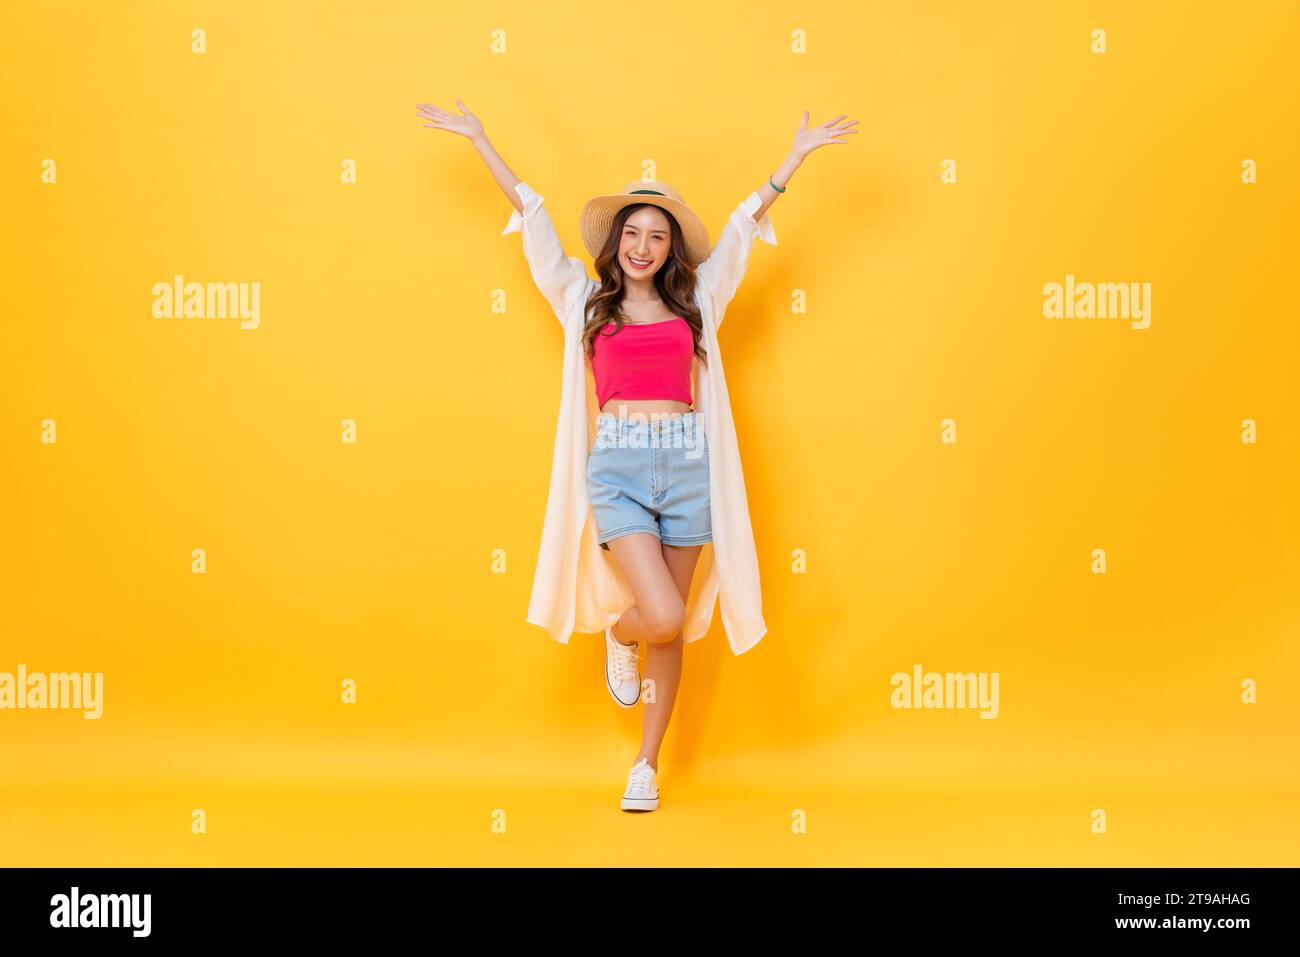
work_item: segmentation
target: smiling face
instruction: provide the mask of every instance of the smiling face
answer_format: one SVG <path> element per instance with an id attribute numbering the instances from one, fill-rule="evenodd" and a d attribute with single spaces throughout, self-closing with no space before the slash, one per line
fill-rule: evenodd
<path id="1" fill-rule="evenodd" d="M 628 217 L 623 227 L 619 245 L 619 263 L 628 279 L 647 279 L 654 276 L 667 260 L 671 251 L 671 228 L 668 218 L 657 206 L 647 205 L 638 209 Z"/>

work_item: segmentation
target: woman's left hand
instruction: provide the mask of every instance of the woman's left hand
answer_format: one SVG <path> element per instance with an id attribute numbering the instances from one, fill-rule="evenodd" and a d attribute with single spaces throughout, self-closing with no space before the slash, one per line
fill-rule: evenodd
<path id="1" fill-rule="evenodd" d="M 822 146 L 835 143 L 844 144 L 848 140 L 836 138 L 841 135 L 852 134 L 859 131 L 849 128 L 859 121 L 852 120 L 840 126 L 835 125 L 845 118 L 846 114 L 842 114 L 831 121 L 817 126 L 809 127 L 809 112 L 804 110 L 802 122 L 795 136 L 791 154 L 800 161 L 812 151 Z"/>

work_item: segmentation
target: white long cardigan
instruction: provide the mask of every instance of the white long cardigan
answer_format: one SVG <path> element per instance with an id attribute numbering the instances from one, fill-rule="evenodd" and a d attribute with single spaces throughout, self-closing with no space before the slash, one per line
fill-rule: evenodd
<path id="1" fill-rule="evenodd" d="M 588 298 L 599 286 L 580 259 L 566 255 L 541 197 L 523 181 L 514 187 L 524 206 L 524 213 L 514 211 L 502 235 L 522 231 L 524 251 L 533 279 L 563 325 L 564 342 L 562 386 L 547 505 L 527 621 L 542 627 L 558 642 L 567 643 L 572 632 L 600 633 L 636 601 L 612 554 L 599 547 L 586 488 L 586 465 L 599 413 L 582 340 Z M 720 598 L 723 626 L 735 656 L 752 648 L 765 634 L 758 565 L 737 441 L 716 330 L 742 279 L 755 237 L 776 246 L 774 230 L 767 214 L 758 222 L 752 217 L 763 201 L 754 191 L 733 212 L 710 256 L 697 267 L 695 299 L 702 315 L 707 364 L 693 363 L 695 408 L 701 417 L 709 451 L 712 542 L 703 545 L 687 604 L 682 640 L 689 643 L 704 636 L 712 620 L 715 603 Z"/>

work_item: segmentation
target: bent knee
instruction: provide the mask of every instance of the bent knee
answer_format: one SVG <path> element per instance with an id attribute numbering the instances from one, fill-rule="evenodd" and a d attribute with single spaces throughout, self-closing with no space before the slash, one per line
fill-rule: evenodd
<path id="1" fill-rule="evenodd" d="M 677 605 L 652 609 L 647 613 L 643 610 L 643 623 L 646 629 L 650 634 L 650 640 L 656 643 L 670 642 L 680 634 L 685 621 L 685 607 L 679 602 Z"/>

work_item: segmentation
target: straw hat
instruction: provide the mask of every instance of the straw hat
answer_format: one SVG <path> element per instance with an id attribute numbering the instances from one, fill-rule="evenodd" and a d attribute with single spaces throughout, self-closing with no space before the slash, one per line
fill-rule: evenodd
<path id="1" fill-rule="evenodd" d="M 623 207 L 644 203 L 659 206 L 674 217 L 682 232 L 688 258 L 693 267 L 708 257 L 711 247 L 706 227 L 699 218 L 684 202 L 676 190 L 662 181 L 637 181 L 627 184 L 620 193 L 599 195 L 587 200 L 581 214 L 581 234 L 583 242 L 593 258 L 597 257 L 603 248 L 616 215 Z"/>

